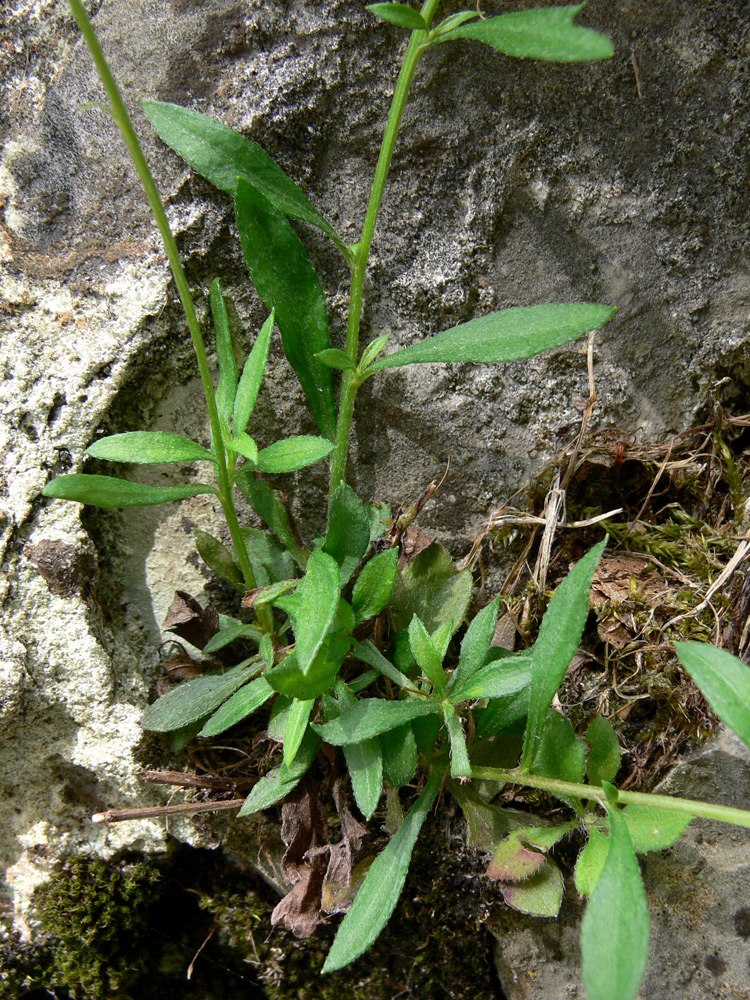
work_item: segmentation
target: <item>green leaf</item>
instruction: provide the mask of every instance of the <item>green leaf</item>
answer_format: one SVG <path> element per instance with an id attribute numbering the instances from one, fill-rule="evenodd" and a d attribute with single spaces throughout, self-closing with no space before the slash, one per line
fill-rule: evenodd
<path id="1" fill-rule="evenodd" d="M 485 709 L 477 710 L 473 712 L 476 723 L 476 739 L 479 740 L 499 733 L 528 715 L 530 685 L 516 694 L 501 698 L 491 700 Z"/>
<path id="2" fill-rule="evenodd" d="M 633 848 L 638 854 L 654 850 L 662 850 L 670 846 L 678 840 L 692 819 L 690 815 L 670 810 L 641 805 L 629 804 L 621 812 L 626 824 Z"/>
<path id="3" fill-rule="evenodd" d="M 490 663 L 475 673 L 459 688 L 450 692 L 450 700 L 455 704 L 465 701 L 481 698 L 497 699 L 516 695 L 528 688 L 531 682 L 532 656 L 528 653 L 519 653 Z"/>
<path id="4" fill-rule="evenodd" d="M 506 884 L 501 889 L 504 901 L 510 906 L 520 912 L 539 917 L 556 917 L 559 912 L 563 894 L 564 884 L 561 872 L 548 857 L 539 872 L 524 882 Z M 595 1000 L 592 996 L 588 1000 Z"/>
<path id="5" fill-rule="evenodd" d="M 267 701 L 275 693 L 262 676 L 243 686 L 237 691 L 213 714 L 200 731 L 198 735 L 204 737 L 211 737 L 222 733 L 251 715 Z"/>
<path id="6" fill-rule="evenodd" d="M 215 278 L 211 285 L 210 302 L 215 331 L 218 363 L 219 367 L 219 379 L 216 391 L 216 403 L 219 414 L 226 422 L 230 421 L 234 405 L 238 381 L 237 366 L 225 302 L 219 279 Z"/>
<path id="7" fill-rule="evenodd" d="M 589 826 L 588 831 L 588 841 L 580 853 L 575 866 L 574 877 L 577 890 L 581 896 L 590 896 L 596 886 L 604 866 L 609 846 L 609 838 L 595 826 Z"/>
<path id="8" fill-rule="evenodd" d="M 197 550 L 206 565 L 222 579 L 223 579 L 240 592 L 244 593 L 246 589 L 244 577 L 228 549 L 220 541 L 201 529 L 194 528 L 194 536 Z"/>
<path id="9" fill-rule="evenodd" d="M 320 362 L 330 368 L 338 370 L 356 370 L 356 365 L 346 353 L 339 349 L 332 348 L 319 352 L 315 356 Z"/>
<path id="10" fill-rule="evenodd" d="M 589 593 L 592 579 L 606 543 L 606 539 L 583 556 L 560 584 L 550 602 L 541 624 L 538 639 L 533 649 L 532 682 L 524 750 L 521 765 L 522 769 L 528 769 L 540 743 L 551 703 L 578 648 L 589 611 Z"/>
<path id="11" fill-rule="evenodd" d="M 278 493 L 271 488 L 267 483 L 249 471 L 239 474 L 237 481 L 240 488 L 257 513 L 268 526 L 301 570 L 305 568 L 307 556 L 299 544 L 291 525 L 288 513 Z"/>
<path id="12" fill-rule="evenodd" d="M 308 562 L 306 575 L 297 592 L 302 596 L 299 615 L 295 625 L 296 654 L 299 667 L 303 673 L 307 673 L 336 615 L 340 595 L 339 578 L 339 568 L 335 560 L 329 555 L 321 550 L 317 550 L 311 556 Z"/>
<path id="13" fill-rule="evenodd" d="M 212 453 L 196 442 L 176 434 L 157 431 L 150 432 L 129 432 L 107 436 L 92 443 L 86 453 L 95 458 L 113 461 L 144 464 L 157 464 L 199 461 L 213 461 Z"/>
<path id="14" fill-rule="evenodd" d="M 693 641 L 674 642 L 680 661 L 720 719 L 725 723 L 750 747 L 750 667 L 729 652 L 710 645 Z"/>
<path id="15" fill-rule="evenodd" d="M 233 642 L 239 639 L 249 639 L 255 642 L 258 637 L 258 629 L 254 626 L 238 622 L 218 630 L 220 631 L 213 635 L 203 648 L 203 653 L 212 653 L 224 648 Z"/>
<path id="16" fill-rule="evenodd" d="M 477 10 L 472 11 L 464 11 L 458 12 L 446 18 L 432 31 L 431 36 L 434 39 L 459 26 L 467 21 L 475 19 L 479 16 Z"/>
<path id="17" fill-rule="evenodd" d="M 592 784 L 601 785 L 603 781 L 613 781 L 619 769 L 621 760 L 621 752 L 617 734 L 609 721 L 602 716 L 597 716 L 592 722 L 588 729 L 586 738 L 589 748 L 586 766 L 587 777 Z"/>
<path id="18" fill-rule="evenodd" d="M 330 347 L 326 301 L 320 282 L 302 244 L 288 222 L 257 189 L 240 179 L 238 183 L 235 204 L 236 218 L 245 260 L 259 295 L 269 308 L 275 308 L 275 320 L 280 330 L 285 353 L 307 395 L 313 415 L 323 435 L 331 438 L 335 435 L 336 417 L 330 369 L 320 362 L 314 355 Z"/>
<path id="19" fill-rule="evenodd" d="M 275 311 L 273 308 L 260 330 L 246 362 L 238 385 L 233 410 L 232 427 L 235 437 L 245 431 L 254 408 L 267 363 L 271 337 L 275 320 Z"/>
<path id="20" fill-rule="evenodd" d="M 420 13 L 404 4 L 395 2 L 386 2 L 367 5 L 366 10 L 385 21 L 410 30 L 428 30 L 428 25 Z"/>
<path id="21" fill-rule="evenodd" d="M 463 621 L 473 592 L 473 580 L 468 569 L 456 575 L 449 552 L 438 543 L 433 543 L 411 560 L 397 576 L 394 586 L 391 601 L 392 606 L 391 621 L 394 631 L 398 632 L 408 628 L 413 616 L 417 615 L 431 634 L 448 621 L 452 621 L 456 630 Z"/>
<path id="22" fill-rule="evenodd" d="M 370 536 L 370 524 L 367 511 L 352 489 L 347 484 L 342 484 L 337 487 L 332 496 L 329 509 L 328 524 L 323 550 L 335 559 L 340 568 L 340 581 L 342 588 L 351 577 L 369 548 Z"/>
<path id="23" fill-rule="evenodd" d="M 305 700 L 316 698 L 333 687 L 351 639 L 347 637 L 327 637 L 306 674 L 301 672 L 297 664 L 296 654 L 292 654 L 265 674 L 268 683 L 275 690 L 283 694 Z M 331 648 L 332 642 L 335 648 Z"/>
<path id="24" fill-rule="evenodd" d="M 282 770 L 287 772 L 294 761 L 308 727 L 309 718 L 314 705 L 314 699 L 306 700 L 300 700 L 295 698 L 289 710 L 285 727 L 283 747 L 283 763 Z"/>
<path id="25" fill-rule="evenodd" d="M 254 608 L 261 607 L 267 604 L 273 604 L 281 596 L 287 593 L 299 585 L 299 579 L 290 579 L 279 582 L 260 589 L 257 593 L 252 605 Z"/>
<path id="26" fill-rule="evenodd" d="M 315 731 L 329 744 L 341 746 L 361 742 L 388 731 L 419 717 L 439 713 L 441 707 L 434 702 L 412 700 L 404 701 L 390 701 L 380 698 L 360 699 L 353 707 L 343 712 L 340 717 L 322 725 L 314 725 Z"/>
<path id="27" fill-rule="evenodd" d="M 390 918 L 403 888 L 415 843 L 425 819 L 439 791 L 441 778 L 433 774 L 404 821 L 387 846 L 374 861 L 349 911 L 340 926 L 323 968 L 322 972 L 332 972 L 349 964 L 371 946 Z"/>
<path id="28" fill-rule="evenodd" d="M 390 338 L 391 334 L 386 334 L 377 338 L 367 345 L 361 356 L 358 367 L 360 372 L 365 372 L 371 364 L 384 348 Z"/>
<path id="29" fill-rule="evenodd" d="M 156 505 L 208 493 L 216 494 L 216 489 L 211 486 L 199 484 L 188 484 L 170 487 L 154 487 L 106 476 L 83 474 L 71 474 L 54 479 L 45 486 L 42 493 L 45 497 L 63 499 L 104 508 L 114 508 Z"/>
<path id="30" fill-rule="evenodd" d="M 306 196 L 262 148 L 236 131 L 205 115 L 173 104 L 153 101 L 141 101 L 141 107 L 160 137 L 198 172 L 217 187 L 231 195 L 236 195 L 239 178 L 243 178 L 259 189 L 278 211 L 318 227 L 348 254 L 348 250 L 325 218 L 310 202 Z"/>
<path id="31" fill-rule="evenodd" d="M 319 739 L 308 727 L 293 763 L 282 772 L 282 767 L 275 768 L 256 783 L 237 815 L 242 817 L 263 811 L 282 800 L 293 790 L 310 767 L 316 757 L 320 743 Z"/>
<path id="32" fill-rule="evenodd" d="M 498 611 L 500 596 L 479 612 L 472 621 L 462 641 L 458 666 L 453 674 L 449 683 L 449 689 L 455 688 L 459 689 L 485 664 L 497 624 Z"/>
<path id="33" fill-rule="evenodd" d="M 294 575 L 294 562 L 290 553 L 278 545 L 274 539 L 261 529 L 249 528 L 240 529 L 252 564 L 257 586 L 264 587 L 277 582 L 287 582 Z"/>
<path id="34" fill-rule="evenodd" d="M 383 733 L 378 737 L 382 751 L 383 761 L 383 768 L 385 777 L 394 788 L 399 788 L 411 782 L 416 772 L 418 764 L 418 751 L 416 741 L 411 723 L 406 723 Z"/>
<path id="35" fill-rule="evenodd" d="M 471 768 L 462 723 L 453 705 L 448 702 L 443 702 L 443 713 L 450 741 L 451 777 L 471 776 Z"/>
<path id="36" fill-rule="evenodd" d="M 326 457 L 334 449 L 334 443 L 326 438 L 308 435 L 301 435 L 280 440 L 261 450 L 257 457 L 257 470 L 263 473 L 281 474 L 291 472 L 313 464 Z"/>
<path id="37" fill-rule="evenodd" d="M 572 341 L 601 326 L 611 318 L 616 309 L 602 305 L 581 303 L 577 304 L 552 304 L 510 308 L 475 319 L 381 358 L 370 367 L 368 374 L 394 367 L 418 363 L 499 363 L 529 358 L 550 349 Z"/>
<path id="38" fill-rule="evenodd" d="M 346 745 L 343 750 L 356 803 L 366 820 L 370 820 L 379 802 L 383 788 L 383 757 L 380 745 L 376 737 L 359 743 Z"/>
<path id="39" fill-rule="evenodd" d="M 365 621 L 377 615 L 384 610 L 390 599 L 396 577 L 398 564 L 398 549 L 391 548 L 377 554 L 364 566 L 355 583 L 352 593 L 352 606 L 357 624 Z"/>
<path id="40" fill-rule="evenodd" d="M 146 709 L 141 720 L 141 726 L 149 731 L 166 732 L 184 727 L 202 718 L 212 712 L 257 671 L 256 665 L 241 664 L 223 672 L 203 675 L 181 684 L 160 698 Z"/>
<path id="41" fill-rule="evenodd" d="M 540 8 L 509 13 L 460 26 L 438 37 L 437 41 L 443 41 L 463 38 L 481 41 L 510 56 L 560 62 L 574 62 L 606 59 L 613 55 L 612 43 L 606 37 L 590 29 L 574 26 L 572 21 L 585 4 L 578 4 L 573 6 Z"/>
<path id="42" fill-rule="evenodd" d="M 559 712 L 550 709 L 545 723 L 541 740 L 538 744 L 530 770 L 535 774 L 551 778 L 578 783 L 583 782 L 586 754 L 584 743 L 575 737 L 575 732 L 569 720 Z"/>
<path id="43" fill-rule="evenodd" d="M 259 452 L 255 441 L 247 434 L 241 431 L 225 443 L 227 449 L 241 455 L 247 459 L 253 467 L 257 466 Z"/>
<path id="44" fill-rule="evenodd" d="M 649 942 L 649 920 L 645 893 L 641 876 L 624 818 L 616 806 L 607 806 L 610 823 L 609 847 L 605 863 L 591 896 L 582 922 L 581 935 L 582 974 L 588 1000 L 633 1000 L 639 988 L 647 965 Z"/>
<path id="45" fill-rule="evenodd" d="M 467 824 L 467 845 L 483 851 L 493 852 L 499 842 L 512 828 L 508 811 L 484 801 L 473 788 L 472 785 L 449 781 L 447 786 L 459 804 Z"/>
<path id="46" fill-rule="evenodd" d="M 408 631 L 410 645 L 415 658 L 424 675 L 429 679 L 435 689 L 441 696 L 445 696 L 447 690 L 446 677 L 442 665 L 442 658 L 437 651 L 431 638 L 420 619 L 415 615 L 412 619 Z"/>
<path id="47" fill-rule="evenodd" d="M 364 643 L 356 642 L 352 654 L 358 659 L 374 668 L 400 686 L 408 689 L 413 687 L 413 682 L 397 668 L 370 642 Z"/>

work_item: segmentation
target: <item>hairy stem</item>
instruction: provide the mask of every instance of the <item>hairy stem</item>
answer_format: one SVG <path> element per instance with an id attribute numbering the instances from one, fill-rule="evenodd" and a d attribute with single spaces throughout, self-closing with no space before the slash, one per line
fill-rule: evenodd
<path id="1" fill-rule="evenodd" d="M 350 359 L 356 364 L 359 350 L 359 336 L 363 299 L 364 284 L 368 265 L 370 249 L 400 126 L 414 74 L 427 37 L 426 31 L 413 31 L 397 82 L 382 143 L 360 241 L 353 249 L 353 260 L 350 299 L 345 350 Z M 344 371 L 335 445 L 331 458 L 330 498 L 338 485 L 344 481 L 349 447 L 355 395 L 361 383 L 354 371 Z M 420 12 L 425 21 L 430 24 L 440 0 L 426 0 Z"/>
<path id="2" fill-rule="evenodd" d="M 711 819 L 750 828 L 750 811 L 687 799 L 657 794 L 623 791 L 617 790 L 617 802 L 675 811 L 698 817 Z M 510 783 L 540 789 L 560 797 L 573 796 L 577 798 L 596 801 L 603 805 L 607 804 L 607 795 L 602 787 L 558 780 L 515 770 L 506 770 L 484 767 L 472 767 L 472 778 Z"/>
<path id="3" fill-rule="evenodd" d="M 256 582 L 239 524 L 235 508 L 213 385 L 203 338 L 185 273 L 181 263 L 175 239 L 170 227 L 160 196 L 117 85 L 87 14 L 80 0 L 68 0 L 110 101 L 110 111 L 124 139 L 160 231 L 191 336 L 205 395 L 216 462 L 216 474 L 221 503 L 232 538 L 234 552 L 248 588 L 255 589 Z M 267 632 L 272 625 L 269 611 L 261 623 Z"/>

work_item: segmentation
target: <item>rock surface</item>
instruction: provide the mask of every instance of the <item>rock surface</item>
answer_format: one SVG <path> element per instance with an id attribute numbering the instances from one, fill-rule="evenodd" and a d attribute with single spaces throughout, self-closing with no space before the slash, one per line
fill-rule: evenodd
<path id="1" fill-rule="evenodd" d="M 0 110 L 3 153 L 0 168 L 1 449 L 0 546 L 3 561 L 0 678 L 5 740 L 1 754 L 0 858 L 18 911 L 56 856 L 86 848 L 106 856 L 127 845 L 146 851 L 163 851 L 167 834 L 157 822 L 92 829 L 87 817 L 99 807 L 152 803 L 158 794 L 136 782 L 141 711 L 157 672 L 159 624 L 176 587 L 200 596 L 207 582 L 183 554 L 192 527 L 213 522 L 212 502 L 200 497 L 177 508 L 96 515 L 38 497 L 50 476 L 82 467 L 84 449 L 98 434 L 150 426 L 206 437 L 197 381 L 162 249 L 122 143 L 105 112 L 80 108 L 103 95 L 64 0 L 10 0 L 2 28 Z M 603 4 L 592 0 L 581 19 L 613 37 L 615 59 L 586 67 L 516 63 L 468 42 L 428 51 L 418 72 L 376 237 L 364 322 L 366 334 L 393 331 L 393 344 L 406 344 L 494 308 L 554 300 L 594 300 L 618 305 L 618 315 L 599 336 L 596 355 L 599 425 L 647 438 L 687 427 L 718 381 L 729 405 L 742 406 L 750 371 L 744 358 L 749 332 L 747 137 L 750 115 L 745 75 L 750 43 L 750 19 L 744 0 Z M 131 108 L 139 97 L 175 101 L 214 115 L 263 144 L 350 241 L 357 239 L 402 42 L 398 29 L 376 22 L 353 0 L 97 0 L 87 6 Z M 574 435 L 587 388 L 585 355 L 577 344 L 533 361 L 499 368 L 452 366 L 404 369 L 367 383 L 361 394 L 352 478 L 361 495 L 394 501 L 412 498 L 452 460 L 443 499 L 426 518 L 459 556 L 494 507 Z M 233 300 L 245 349 L 265 315 L 246 278 L 227 200 L 193 175 L 150 134 L 141 117 L 137 125 L 180 241 L 199 309 L 205 315 L 209 283 L 217 273 Z M 265 445 L 284 431 L 311 429 L 300 390 L 277 345 L 258 407 L 257 438 Z M 343 337 L 345 265 L 316 234 L 304 233 L 330 295 L 334 339 Z M 306 524 L 319 522 L 323 473 L 286 483 Z M 710 983 L 725 958 L 722 930 L 704 948 L 719 955 L 699 974 Z M 156 484 L 171 481 L 159 468 L 140 478 Z M 187 840 L 200 836 L 185 823 L 170 830 Z M 487 0 L 488 15 L 515 6 Z"/>

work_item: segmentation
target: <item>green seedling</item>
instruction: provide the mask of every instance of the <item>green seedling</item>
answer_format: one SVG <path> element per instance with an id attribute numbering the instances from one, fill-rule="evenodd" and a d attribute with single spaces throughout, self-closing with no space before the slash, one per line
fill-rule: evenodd
<path id="1" fill-rule="evenodd" d="M 426 0 L 419 11 L 403 3 L 375 3 L 367 9 L 393 29 L 411 32 L 392 102 L 361 236 L 349 247 L 299 188 L 259 146 L 210 117 L 168 103 L 144 102 L 141 109 L 161 137 L 199 173 L 234 198 L 237 229 L 252 283 L 270 312 L 244 365 L 235 355 L 219 280 L 210 289 L 219 373 L 217 386 L 212 383 L 204 340 L 167 217 L 118 90 L 81 2 L 70 0 L 163 237 L 199 365 L 210 427 L 210 448 L 174 434 L 138 431 L 99 439 L 88 448 L 90 456 L 115 462 L 202 463 L 201 481 L 161 489 L 111 476 L 72 474 L 49 482 L 44 495 L 106 507 L 158 504 L 210 492 L 220 500 L 233 549 L 204 532 L 196 532 L 197 548 L 208 566 L 246 597 L 250 621 L 224 617 L 205 651 L 229 650 L 238 640 L 256 651 L 236 665 L 186 681 L 148 707 L 143 727 L 199 739 L 213 737 L 251 718 L 284 748 L 280 761 L 257 782 L 238 813 L 244 817 L 278 804 L 303 780 L 327 743 L 326 760 L 341 748 L 357 807 L 369 821 L 387 790 L 390 841 L 369 867 L 327 956 L 324 973 L 347 966 L 373 943 L 397 905 L 420 829 L 443 788 L 455 798 L 467 819 L 468 843 L 492 856 L 487 872 L 509 905 L 527 914 L 557 915 L 564 881 L 550 853 L 561 839 L 579 830 L 585 843 L 574 872 L 578 892 L 589 900 L 582 929 L 583 978 L 589 1000 L 633 1000 L 648 958 L 648 917 L 636 853 L 669 846 L 696 815 L 750 827 L 750 812 L 615 788 L 621 749 L 610 723 L 597 718 L 582 738 L 552 703 L 582 638 L 589 607 L 589 590 L 605 541 L 579 560 L 552 596 L 533 649 L 505 655 L 491 645 L 498 621 L 498 598 L 471 619 L 458 646 L 453 636 L 465 626 L 474 584 L 468 572 L 456 573 L 447 550 L 434 543 L 399 571 L 398 526 L 387 510 L 362 501 L 345 482 L 356 394 L 365 381 L 407 364 L 497 364 L 527 358 L 572 341 L 606 324 L 616 310 L 607 304 L 573 303 L 510 308 L 471 320 L 413 345 L 388 352 L 388 332 L 360 346 L 359 329 L 369 252 L 406 100 L 420 56 L 431 46 L 466 41 L 488 45 L 509 57 L 565 62 L 607 59 L 613 50 L 607 38 L 574 22 L 583 5 L 548 7 L 484 18 L 472 9 L 435 21 L 439 0 Z M 249 432 L 274 329 L 307 397 L 321 436 L 292 436 L 260 450 Z M 677 652 L 720 716 L 750 744 L 750 668 L 722 651 L 684 642 Z M 331 468 L 326 532 L 306 544 L 297 537 L 281 498 L 264 477 L 299 470 L 322 460 Z M 333 241 L 352 271 L 345 349 L 331 348 L 326 295 L 296 227 L 314 226 Z M 488 782 L 542 789 L 562 802 L 573 817 L 552 827 L 539 817 L 502 808 L 487 799 Z M 239 489 L 267 528 L 242 528 L 234 502 Z M 397 789 L 416 784 L 418 795 L 404 817 Z M 468 781 L 484 781 L 481 798 Z M 510 758 L 516 767 L 486 766 Z"/>

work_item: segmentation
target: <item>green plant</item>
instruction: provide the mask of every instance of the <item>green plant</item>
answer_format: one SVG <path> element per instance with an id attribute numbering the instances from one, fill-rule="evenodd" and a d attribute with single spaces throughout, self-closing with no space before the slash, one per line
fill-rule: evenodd
<path id="1" fill-rule="evenodd" d="M 156 504 L 210 492 L 219 498 L 231 535 L 233 551 L 206 533 L 197 533 L 198 550 L 208 566 L 245 596 L 255 615 L 251 622 L 225 617 L 204 650 L 212 653 L 242 639 L 257 651 L 235 666 L 189 680 L 155 702 L 144 714 L 144 728 L 189 736 L 214 737 L 271 703 L 267 732 L 283 744 L 283 760 L 255 784 L 239 816 L 269 808 L 297 789 L 324 744 L 342 748 L 357 805 L 366 820 L 374 815 L 387 780 L 392 839 L 367 870 L 339 930 L 323 971 L 343 968 L 371 945 L 389 919 L 401 892 L 419 831 L 442 787 L 453 795 L 467 818 L 469 843 L 494 855 L 488 870 L 508 903 L 523 912 L 555 916 L 562 898 L 563 878 L 549 852 L 560 839 L 578 828 L 586 837 L 574 874 L 578 891 L 590 898 L 582 929 L 583 975 L 589 1000 L 630 1000 L 638 989 L 648 956 L 648 913 L 635 853 L 667 847 L 696 815 L 750 826 L 750 814 L 719 806 L 619 790 L 612 784 L 620 766 L 620 745 L 610 723 L 597 717 L 582 740 L 552 702 L 584 633 L 591 580 L 604 547 L 603 541 L 582 558 L 556 589 L 532 649 L 511 655 L 493 647 L 499 598 L 480 611 L 467 626 L 453 667 L 449 646 L 467 616 L 473 583 L 467 572 L 456 574 L 447 551 L 433 544 L 399 571 L 398 544 L 409 519 L 362 502 L 344 481 L 356 392 L 367 379 L 397 366 L 447 362 L 496 363 L 526 358 L 575 339 L 607 322 L 615 309 L 597 304 L 552 304 L 509 309 L 476 319 L 388 355 L 386 334 L 360 349 L 359 328 L 369 251 L 407 95 L 419 58 L 428 47 L 458 39 L 479 40 L 510 56 L 561 61 L 604 59 L 613 53 L 607 38 L 572 23 L 583 5 L 526 10 L 481 20 L 474 10 L 451 15 L 433 27 L 439 0 L 426 0 L 419 12 L 401 3 L 373 4 L 371 13 L 412 32 L 391 105 L 361 238 L 348 247 L 302 192 L 257 145 L 204 115 L 172 105 L 145 101 L 142 108 L 159 135 L 205 177 L 234 198 L 238 231 L 252 281 L 270 313 L 240 374 L 218 279 L 212 284 L 211 303 L 220 375 L 213 388 L 203 337 L 167 218 L 123 103 L 80 0 L 69 0 L 107 90 L 112 114 L 128 145 L 163 236 L 198 360 L 211 428 L 211 448 L 171 433 L 133 432 L 100 439 L 87 450 L 95 458 L 124 462 L 202 462 L 214 468 L 215 482 L 155 488 L 108 476 L 73 474 L 48 483 L 44 495 L 107 507 Z M 322 436 L 291 437 L 259 450 L 248 430 L 276 325 Z M 327 529 L 306 547 L 297 539 L 283 503 L 262 476 L 293 471 L 327 458 L 330 464 Z M 316 226 L 334 242 L 351 268 L 351 285 L 345 350 L 330 346 L 325 293 L 290 219 Z M 557 825 L 495 806 L 465 782 L 471 778 L 544 790 L 564 802 L 574 818 Z M 748 740 L 746 708 L 736 713 L 732 695 L 692 649 L 681 649 L 720 714 Z M 269 530 L 241 528 L 234 504 L 234 488 L 241 490 Z M 424 776 L 421 792 L 404 818 L 397 790 Z M 387 617 L 391 644 L 385 647 L 372 624 Z M 521 755 L 517 767 L 495 767 L 495 763 Z M 337 407 L 333 384 L 334 371 L 342 373 Z"/>

